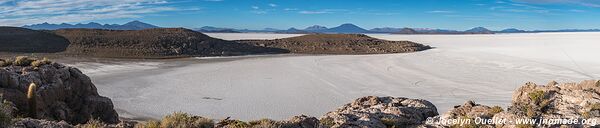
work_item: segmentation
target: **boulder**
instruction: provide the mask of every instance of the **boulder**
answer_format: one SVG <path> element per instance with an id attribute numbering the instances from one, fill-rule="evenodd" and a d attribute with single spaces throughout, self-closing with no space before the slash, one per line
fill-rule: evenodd
<path id="1" fill-rule="evenodd" d="M 490 119 L 496 121 L 502 120 L 506 121 L 502 123 L 486 124 L 466 124 L 461 127 L 471 126 L 476 127 L 489 127 L 504 128 L 527 127 L 534 127 L 534 125 L 521 124 L 516 124 L 516 119 L 534 119 L 538 120 L 545 119 L 564 119 L 568 120 L 572 119 L 594 121 L 600 121 L 600 81 L 594 80 L 589 80 L 578 83 L 566 83 L 560 84 L 554 81 L 548 83 L 548 85 L 539 85 L 530 82 L 519 88 L 512 94 L 512 104 L 508 107 L 507 111 L 498 111 L 497 107 L 492 107 L 476 104 L 470 101 L 461 106 L 457 106 L 443 115 L 432 118 L 419 127 L 449 127 L 456 126 L 456 124 L 446 124 L 441 120 L 458 119 L 464 118 L 471 119 L 475 118 Z M 596 127 L 600 122 L 587 122 L 585 125 L 580 122 L 577 124 L 556 124 L 544 123 L 535 125 L 537 127 Z"/>
<path id="2" fill-rule="evenodd" d="M 285 127 L 294 128 L 318 128 L 319 126 L 319 121 L 318 119 L 314 117 L 310 117 L 305 115 L 301 115 L 299 116 L 295 116 L 288 120 L 286 124 L 289 124 Z"/>
<path id="3" fill-rule="evenodd" d="M 320 118 L 322 124 L 326 125 L 331 125 L 331 127 L 385 127 L 394 126 L 405 127 L 423 124 L 425 120 L 429 117 L 437 116 L 438 114 L 436 107 L 428 101 L 419 99 L 413 99 L 398 97 L 384 97 L 368 96 L 366 97 L 359 98 L 348 104 L 341 106 L 336 111 L 329 112 Z"/>
<path id="4" fill-rule="evenodd" d="M 578 83 L 567 83 L 559 84 L 555 82 L 550 82 L 549 85 L 537 85 L 533 83 L 528 83 L 515 91 L 512 98 L 512 106 L 508 109 L 510 113 L 520 117 L 526 117 L 536 119 L 576 119 L 580 120 L 585 119 L 593 119 L 600 120 L 600 114 L 597 113 L 600 111 L 600 81 L 594 80 L 589 80 Z M 545 125 L 548 127 L 557 127 L 561 125 Z M 585 126 L 580 124 L 577 126 Z"/>
<path id="5" fill-rule="evenodd" d="M 41 119 L 58 120 L 63 120 L 69 123 L 74 124 L 84 123 L 93 118 L 108 123 L 118 123 L 118 116 L 116 112 L 113 108 L 113 104 L 110 99 L 99 95 L 94 84 L 93 85 L 89 77 L 85 75 L 77 68 L 65 66 L 57 63 L 51 63 L 35 67 L 31 66 L 16 66 L 0 67 L 0 94 L 7 100 L 15 104 L 19 111 L 18 113 L 26 115 L 29 106 L 27 101 L 26 94 L 31 83 L 35 83 L 38 88 L 35 92 L 36 98 L 36 117 Z"/>
<path id="6" fill-rule="evenodd" d="M 73 126 L 68 123 L 64 121 L 60 121 L 60 122 L 44 120 L 28 118 L 22 118 L 18 119 L 15 119 L 15 120 L 12 127 L 17 128 L 74 128 L 74 126 Z"/>

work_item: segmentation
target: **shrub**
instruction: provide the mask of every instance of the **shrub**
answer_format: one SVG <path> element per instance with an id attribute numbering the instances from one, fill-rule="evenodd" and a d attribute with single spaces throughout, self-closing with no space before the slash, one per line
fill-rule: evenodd
<path id="1" fill-rule="evenodd" d="M 15 66 L 30 66 L 31 64 L 34 60 L 33 60 L 26 56 L 17 56 L 14 61 L 13 64 Z"/>
<path id="2" fill-rule="evenodd" d="M 97 119 L 91 119 L 85 124 L 79 125 L 76 127 L 81 128 L 106 128 L 107 126 L 108 125 L 104 123 Z"/>
<path id="3" fill-rule="evenodd" d="M 252 121 L 248 122 L 248 123 L 251 127 L 258 128 L 274 128 L 279 127 L 283 124 L 282 123 L 269 119 L 260 119 L 262 120 Z"/>
<path id="4" fill-rule="evenodd" d="M 494 115 L 496 114 L 505 111 L 502 109 L 503 108 L 499 106 L 495 106 L 491 108 L 490 111 L 491 114 Z"/>
<path id="5" fill-rule="evenodd" d="M 532 101 L 536 104 L 538 104 L 544 99 L 545 93 L 543 90 L 536 90 L 538 91 L 530 92 L 528 95 L 531 101 Z"/>
<path id="6" fill-rule="evenodd" d="M 250 127 L 250 124 L 247 123 L 243 121 L 237 120 L 227 120 L 227 122 L 225 122 L 227 128 L 246 128 Z"/>
<path id="7" fill-rule="evenodd" d="M 154 120 L 150 120 L 145 123 L 140 123 L 136 124 L 134 128 L 160 128 L 160 122 Z"/>
<path id="8" fill-rule="evenodd" d="M 591 114 L 587 111 L 586 111 L 582 113 L 581 114 L 584 119 L 588 119 L 591 118 Z"/>
<path id="9" fill-rule="evenodd" d="M 174 113 L 166 116 L 161 120 L 160 125 L 161 128 L 186 128 L 190 127 L 197 128 L 211 128 L 214 126 L 214 122 L 211 120 L 206 118 L 194 116 L 193 117 L 186 113 L 180 112 L 176 112 Z"/>
<path id="10" fill-rule="evenodd" d="M 31 61 L 31 66 L 36 67 L 38 67 L 44 65 L 50 64 L 52 63 L 49 59 L 44 57 L 44 58 L 40 60 L 36 60 L 32 62 Z"/>
<path id="11" fill-rule="evenodd" d="M 334 126 L 335 124 L 334 119 L 330 117 L 326 117 L 326 118 L 321 119 L 319 122 L 321 126 L 330 127 Z"/>
<path id="12" fill-rule="evenodd" d="M 0 97 L 0 101 L 2 101 L 2 103 L 0 105 L 0 127 L 9 127 L 11 124 L 12 119 L 14 118 L 13 115 L 14 105 L 9 101 L 3 99 L 5 98 Z"/>
<path id="13" fill-rule="evenodd" d="M 398 127 L 396 126 L 398 123 L 398 121 L 396 119 L 384 117 L 385 118 L 381 118 L 381 122 L 385 125 L 386 125 L 386 127 L 390 128 L 394 127 Z"/>
<path id="14" fill-rule="evenodd" d="M 590 111 L 596 110 L 600 110 L 600 103 L 597 103 L 590 105 Z"/>
<path id="15" fill-rule="evenodd" d="M 152 120 L 150 122 L 149 120 L 146 124 L 145 128 L 160 128 L 160 122 Z"/>
<path id="16" fill-rule="evenodd" d="M 7 127 L 9 126 L 11 122 L 13 117 L 10 114 L 3 111 L 1 112 L 0 113 L 0 127 Z"/>
<path id="17" fill-rule="evenodd" d="M 4 60 L 6 59 L 0 59 L 0 67 L 4 67 L 12 65 L 12 63 L 13 61 L 9 59 Z"/>

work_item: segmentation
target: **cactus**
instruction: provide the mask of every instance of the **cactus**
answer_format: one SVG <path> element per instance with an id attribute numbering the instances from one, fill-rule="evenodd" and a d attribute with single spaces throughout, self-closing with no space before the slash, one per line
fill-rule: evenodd
<path id="1" fill-rule="evenodd" d="M 29 106 L 29 113 L 28 113 L 31 118 L 36 118 L 37 114 L 36 109 L 37 108 L 36 103 L 36 93 L 37 85 L 35 83 L 31 83 L 29 86 L 27 94 L 27 98 Z"/>

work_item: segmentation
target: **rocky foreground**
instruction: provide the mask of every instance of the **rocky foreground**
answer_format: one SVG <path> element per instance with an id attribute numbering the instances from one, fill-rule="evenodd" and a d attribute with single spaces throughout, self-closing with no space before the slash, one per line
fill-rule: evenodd
<path id="1" fill-rule="evenodd" d="M 363 34 L 309 34 L 309 35 L 287 38 L 271 40 L 239 40 L 236 42 L 251 44 L 257 46 L 277 48 L 286 49 L 293 53 L 314 54 L 374 54 L 397 53 L 401 53 L 414 52 L 426 50 L 432 47 L 425 45 L 409 41 L 390 41 L 373 38 Z"/>
<path id="2" fill-rule="evenodd" d="M 136 121 L 130 121 L 119 119 L 110 99 L 98 95 L 95 87 L 88 77 L 75 68 L 52 62 L 46 59 L 33 59 L 25 57 L 0 59 L 0 93 L 3 101 L 0 105 L 0 127 L 58 128 L 85 127 L 153 128 L 160 127 L 164 128 L 183 127 L 197 128 L 212 127 L 239 128 L 251 127 L 262 128 L 280 127 L 291 128 L 363 127 L 375 128 L 394 127 L 490 127 L 514 128 L 519 127 L 594 127 L 600 119 L 600 81 L 584 81 L 580 83 L 563 83 L 551 82 L 545 85 L 537 85 L 533 83 L 528 83 L 516 90 L 513 95 L 512 105 L 505 109 L 498 106 L 488 106 L 469 101 L 464 104 L 456 106 L 447 112 L 439 114 L 435 105 L 426 100 L 397 97 L 382 97 L 370 96 L 359 98 L 319 117 L 312 117 L 304 115 L 294 116 L 288 120 L 278 121 L 267 119 L 246 122 L 232 119 L 211 119 L 179 112 L 165 116 L 162 120 Z M 537 119 L 535 123 L 529 124 L 517 121 Z M 536 122 L 544 118 L 544 122 Z"/>

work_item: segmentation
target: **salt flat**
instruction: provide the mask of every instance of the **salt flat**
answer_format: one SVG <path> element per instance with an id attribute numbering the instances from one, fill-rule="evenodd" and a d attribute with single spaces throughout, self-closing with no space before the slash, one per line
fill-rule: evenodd
<path id="1" fill-rule="evenodd" d="M 177 63 L 172 61 L 105 64 L 110 66 L 87 63 L 74 64 L 86 72 L 91 72 L 90 76 L 97 86 L 99 93 L 112 99 L 121 116 L 133 118 L 159 118 L 166 114 L 179 111 L 215 118 L 224 118 L 230 116 L 236 119 L 249 120 L 265 118 L 282 119 L 301 114 L 320 116 L 329 111 L 356 98 L 369 95 L 419 98 L 431 101 L 438 107 L 438 111 L 443 112 L 468 100 L 472 100 L 483 104 L 507 106 L 510 101 L 513 90 L 529 81 L 544 84 L 552 80 L 560 82 L 570 82 L 591 79 L 600 79 L 600 33 L 538 33 L 532 34 L 460 35 L 395 35 L 377 34 L 369 36 L 391 40 L 409 40 L 433 46 L 435 49 L 415 53 L 368 55 L 296 55 L 245 57 L 224 61 L 210 61 L 224 58 L 212 58 L 198 59 L 203 63 L 192 63 L 179 66 L 162 66 Z M 297 35 L 273 34 L 209 34 L 210 36 L 228 39 L 266 39 L 288 37 Z M 144 66 L 135 66 L 139 63 L 144 63 Z"/>

